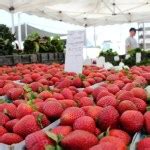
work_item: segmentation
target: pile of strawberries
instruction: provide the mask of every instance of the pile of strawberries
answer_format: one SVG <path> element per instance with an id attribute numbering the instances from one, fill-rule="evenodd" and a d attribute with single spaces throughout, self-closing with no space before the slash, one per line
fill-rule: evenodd
<path id="1" fill-rule="evenodd" d="M 148 101 L 149 97 L 147 93 L 144 89 L 150 82 L 150 66 L 133 67 L 128 70 L 124 69 L 120 71 L 110 70 L 109 71 L 95 66 L 85 66 L 82 74 L 78 75 L 72 72 L 68 73 L 63 71 L 63 65 L 53 64 L 55 65 L 47 65 L 39 64 L 25 65 L 19 64 L 19 65 L 12 67 L 5 66 L 0 69 L 0 95 L 6 95 L 5 99 L 0 99 L 0 143 L 11 145 L 25 140 L 26 146 L 28 150 L 79 150 L 126 150 L 129 145 L 130 144 L 135 133 L 143 130 L 146 134 L 150 134 L 150 113 L 148 110 Z M 150 138 L 146 138 L 137 143 L 137 149 L 139 150 L 150 149 Z M 60 119 L 60 125 L 52 130 L 46 131 L 41 130 L 49 125 L 57 119 Z M 91 86 L 97 83 L 102 83 L 97 87 L 95 88 Z M 13 81 L 19 80 L 20 84 Z"/>

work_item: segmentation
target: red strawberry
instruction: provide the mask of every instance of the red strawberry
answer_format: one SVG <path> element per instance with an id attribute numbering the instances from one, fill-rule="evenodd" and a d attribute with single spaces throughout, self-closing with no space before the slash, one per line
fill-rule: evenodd
<path id="1" fill-rule="evenodd" d="M 9 117 L 4 114 L 0 112 L 0 126 L 3 126 L 10 120 Z"/>
<path id="2" fill-rule="evenodd" d="M 42 88 L 43 88 L 43 84 L 42 84 L 38 82 L 32 82 L 29 86 L 31 87 L 32 91 L 37 92 Z"/>
<path id="3" fill-rule="evenodd" d="M 61 89 L 66 88 L 70 86 L 72 85 L 70 84 L 72 84 L 70 79 L 64 79 L 64 80 L 60 82 L 57 86 L 57 88 Z"/>
<path id="4" fill-rule="evenodd" d="M 150 81 L 150 73 L 149 72 L 147 73 L 143 73 L 142 76 L 148 81 Z"/>
<path id="5" fill-rule="evenodd" d="M 21 81 L 22 82 L 28 84 L 32 83 L 33 81 L 31 77 L 27 76 L 28 77 L 24 77 Z"/>
<path id="6" fill-rule="evenodd" d="M 5 94 L 3 88 L 0 88 L 0 96 L 6 95 Z"/>
<path id="7" fill-rule="evenodd" d="M 97 121 L 98 118 L 100 113 L 101 113 L 101 112 L 103 108 L 98 106 L 85 106 L 81 108 L 85 111 L 85 115 L 92 117 L 93 119 Z"/>
<path id="8" fill-rule="evenodd" d="M 93 79 L 95 78 L 87 78 L 87 81 L 92 85 L 96 83 L 97 82 Z"/>
<path id="9" fill-rule="evenodd" d="M 74 100 L 78 100 L 83 97 L 87 97 L 87 93 L 85 92 L 81 92 L 83 91 L 79 92 L 78 93 L 74 95 Z"/>
<path id="10" fill-rule="evenodd" d="M 36 131 L 38 132 L 35 132 L 27 136 L 25 139 L 26 148 L 29 150 L 45 150 L 45 147 L 48 145 L 53 145 L 53 141 L 49 138 L 48 137 L 45 133 L 41 131 Z"/>
<path id="11" fill-rule="evenodd" d="M 83 85 L 81 78 L 77 77 L 73 79 L 73 86 L 78 87 L 76 88 L 81 88 Z"/>
<path id="12" fill-rule="evenodd" d="M 64 88 L 66 89 L 63 89 L 61 93 L 64 97 L 66 99 L 73 99 L 73 95 L 72 91 L 68 88 Z"/>
<path id="13" fill-rule="evenodd" d="M 24 90 L 21 88 L 12 88 L 8 90 L 7 93 L 8 98 L 13 99 L 11 100 L 16 100 L 22 97 L 24 93 Z"/>
<path id="14" fill-rule="evenodd" d="M 123 91 L 125 90 L 121 91 L 120 90 L 119 95 L 117 92 L 117 99 L 121 101 L 125 100 L 129 100 L 133 98 L 135 96 L 131 93 L 133 92 L 127 91 Z"/>
<path id="15" fill-rule="evenodd" d="M 32 115 L 27 115 L 25 116 L 18 121 L 20 122 L 17 122 L 13 128 L 13 132 L 23 137 L 25 137 L 30 134 L 41 129 L 39 127 L 34 116 Z"/>
<path id="16" fill-rule="evenodd" d="M 3 88 L 5 84 L 5 81 L 4 80 L 0 80 L 0 88 Z"/>
<path id="17" fill-rule="evenodd" d="M 75 101 L 68 99 L 63 100 L 59 101 L 59 102 L 65 110 L 67 108 L 69 107 L 73 107 L 77 106 L 77 103 Z"/>
<path id="18" fill-rule="evenodd" d="M 109 74 L 111 75 L 107 76 L 106 80 L 108 81 L 112 81 L 119 80 L 119 76 L 115 74 Z"/>
<path id="19" fill-rule="evenodd" d="M 121 89 L 124 87 L 125 83 L 121 80 L 118 80 L 114 81 L 115 86 L 116 85 Z"/>
<path id="20" fill-rule="evenodd" d="M 118 110 L 121 114 L 122 113 L 128 110 L 137 110 L 137 109 L 136 105 L 132 102 L 128 100 L 123 100 L 125 101 L 121 101 L 118 106 Z"/>
<path id="21" fill-rule="evenodd" d="M 146 101 L 147 97 L 146 91 L 144 89 L 136 87 L 135 89 L 134 87 L 131 91 L 136 98 L 139 98 Z"/>
<path id="22" fill-rule="evenodd" d="M 113 129 L 109 131 L 109 135 L 112 136 L 116 137 L 120 139 L 127 145 L 130 143 L 131 139 L 130 135 L 126 132 L 122 130 L 117 129 Z"/>
<path id="23" fill-rule="evenodd" d="M 101 130 L 98 128 L 96 128 L 95 133 L 96 136 L 99 136 L 101 134 Z"/>
<path id="24" fill-rule="evenodd" d="M 7 133 L 7 130 L 2 126 L 0 126 L 0 138 L 3 134 Z"/>
<path id="25" fill-rule="evenodd" d="M 144 100 L 137 98 L 133 98 L 129 100 L 131 101 L 136 105 L 137 109 L 143 113 L 146 111 L 147 104 L 146 103 Z"/>
<path id="26" fill-rule="evenodd" d="M 107 88 L 110 93 L 115 94 L 120 91 L 120 90 L 118 86 L 114 84 L 108 84 Z"/>
<path id="27" fill-rule="evenodd" d="M 3 134 L 0 138 L 0 142 L 6 144 L 10 145 L 13 144 L 21 142 L 23 140 L 22 137 L 14 133 L 7 133 Z"/>
<path id="28" fill-rule="evenodd" d="M 85 87 L 83 91 L 87 93 L 87 95 L 93 94 L 92 93 L 94 89 L 91 87 L 86 87 L 86 89 Z"/>
<path id="29" fill-rule="evenodd" d="M 126 131 L 130 133 L 132 133 L 139 132 L 142 128 L 144 124 L 144 118 L 141 112 L 133 110 L 128 110 L 126 111 L 122 114 L 120 118 L 120 122 L 122 126 L 125 130 Z"/>
<path id="30" fill-rule="evenodd" d="M 37 81 L 40 79 L 41 79 L 41 77 L 39 73 L 33 73 L 31 76 L 32 80 Z"/>
<path id="31" fill-rule="evenodd" d="M 44 91 L 39 94 L 39 98 L 43 99 L 41 100 L 46 100 L 48 98 L 52 98 L 53 97 L 51 92 L 47 91 Z"/>
<path id="32" fill-rule="evenodd" d="M 32 107 L 30 105 L 23 103 L 22 103 L 17 107 L 16 116 L 16 117 L 20 119 L 21 118 L 32 113 L 33 111 Z"/>
<path id="33" fill-rule="evenodd" d="M 76 107 L 70 107 L 65 110 L 64 111 L 62 114 L 60 120 L 61 118 L 61 124 L 66 125 L 73 125 L 74 121 L 78 118 L 85 115 L 84 111 L 80 108 Z"/>
<path id="34" fill-rule="evenodd" d="M 33 112 L 32 114 L 35 118 L 38 124 L 41 128 L 43 128 L 49 125 L 50 123 L 50 121 L 48 119 L 45 115 L 45 114 L 38 112 Z"/>
<path id="35" fill-rule="evenodd" d="M 146 137 L 148 138 L 145 138 L 141 140 L 137 143 L 137 150 L 149 150 L 150 148 L 150 143 L 149 145 L 150 141 L 150 137 Z"/>
<path id="36" fill-rule="evenodd" d="M 129 91 L 135 87 L 136 86 L 132 83 L 128 83 L 121 89 L 128 91 Z"/>
<path id="37" fill-rule="evenodd" d="M 44 79 L 40 78 L 42 79 L 38 80 L 38 82 L 44 85 L 49 85 L 49 81 L 47 79 L 43 78 Z"/>
<path id="38" fill-rule="evenodd" d="M 150 119 L 150 112 L 149 111 L 145 113 L 144 116 L 144 123 L 146 130 L 147 133 L 150 134 L 150 123 L 149 125 Z"/>
<path id="39" fill-rule="evenodd" d="M 10 83 L 6 84 L 5 85 L 3 88 L 4 93 L 6 94 L 8 90 L 9 90 L 15 87 L 14 84 Z"/>
<path id="40" fill-rule="evenodd" d="M 94 146 L 89 149 L 90 150 L 122 150 L 118 148 L 120 147 L 115 146 L 113 143 L 105 142 Z"/>
<path id="41" fill-rule="evenodd" d="M 19 106 L 21 103 L 25 103 L 25 100 L 19 99 L 21 100 L 17 100 L 13 101 L 13 103 L 15 106 Z"/>
<path id="42" fill-rule="evenodd" d="M 76 130 L 72 132 L 66 136 L 64 138 L 61 143 L 63 148 L 69 150 L 86 150 L 95 145 L 98 143 L 98 138 L 97 140 L 96 136 L 89 132 L 81 130 Z"/>
<path id="43" fill-rule="evenodd" d="M 49 102 L 45 102 L 45 104 L 43 106 L 43 113 L 49 117 L 52 118 L 59 118 L 61 115 L 63 111 L 63 108 L 59 102 L 51 101 L 47 101 Z"/>
<path id="44" fill-rule="evenodd" d="M 99 101 L 99 99 L 104 98 L 102 97 L 109 96 L 113 97 L 115 96 L 106 90 L 103 90 L 99 92 L 97 97 L 96 100 L 97 101 Z"/>
<path id="45" fill-rule="evenodd" d="M 57 92 L 53 93 L 53 98 L 55 98 L 57 100 L 61 100 L 65 99 L 63 95 L 59 93 L 55 93 Z"/>
<path id="46" fill-rule="evenodd" d="M 0 111 L 4 113 L 10 117 L 11 118 L 15 118 L 16 116 L 16 109 L 17 109 L 15 105 L 11 103 L 4 103 L 3 105 L 3 109 L 2 107 Z"/>
<path id="47" fill-rule="evenodd" d="M 93 133 L 95 133 L 96 129 L 96 125 L 94 119 L 88 116 L 83 116 L 79 118 L 74 121 L 73 128 L 75 130 L 83 130 Z"/>
<path id="48" fill-rule="evenodd" d="M 104 107 L 108 106 L 112 106 L 116 107 L 118 103 L 114 96 L 105 96 L 100 99 L 99 100 L 97 103 L 98 106 Z"/>
<path id="49" fill-rule="evenodd" d="M 13 128 L 15 124 L 19 121 L 18 119 L 14 119 L 9 121 L 5 124 L 6 129 L 11 132 L 13 131 Z"/>
<path id="50" fill-rule="evenodd" d="M 98 120 L 100 129 L 102 130 L 106 130 L 108 127 L 112 128 L 116 127 L 118 122 L 119 116 L 119 114 L 117 110 L 112 106 L 108 106 L 104 108 L 103 108 L 100 114 L 99 115 Z"/>
<path id="51" fill-rule="evenodd" d="M 102 90 L 109 91 L 104 87 L 98 87 L 94 89 L 92 93 L 93 96 L 96 100 L 98 95 L 101 91 L 104 91 Z"/>
<path id="52" fill-rule="evenodd" d="M 116 150 L 126 150 L 127 148 L 124 142 L 120 139 L 116 137 L 112 136 L 107 136 L 103 138 L 102 138 L 99 143 L 99 144 L 106 143 L 112 143 L 114 148 L 115 146 L 116 148 Z"/>
<path id="53" fill-rule="evenodd" d="M 92 106 L 94 103 L 92 99 L 88 97 L 83 97 L 77 100 L 75 100 L 78 104 L 80 107 L 87 106 Z"/>
<path id="54" fill-rule="evenodd" d="M 50 131 L 54 133 L 57 135 L 61 135 L 65 136 L 69 134 L 72 130 L 72 127 L 68 126 L 59 126 L 55 128 Z"/>

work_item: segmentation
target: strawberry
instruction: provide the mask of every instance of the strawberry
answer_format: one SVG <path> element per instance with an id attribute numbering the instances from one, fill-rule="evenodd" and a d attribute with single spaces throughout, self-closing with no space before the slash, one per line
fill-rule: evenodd
<path id="1" fill-rule="evenodd" d="M 86 87 L 86 89 L 85 87 L 83 91 L 87 93 L 87 95 L 91 95 L 94 89 L 91 87 Z"/>
<path id="2" fill-rule="evenodd" d="M 35 132 L 27 136 L 25 139 L 26 148 L 29 150 L 45 150 L 45 147 L 48 145 L 53 145 L 53 141 L 49 139 L 47 135 L 43 132 L 42 131 L 38 131 L 36 132 Z"/>
<path id="3" fill-rule="evenodd" d="M 148 138 L 145 138 L 141 140 L 137 143 L 137 150 L 149 150 L 150 148 L 150 143 L 149 145 L 150 141 L 150 137 L 146 137 Z"/>
<path id="4" fill-rule="evenodd" d="M 137 98 L 133 98 L 129 100 L 131 101 L 135 104 L 137 108 L 140 112 L 144 113 L 146 110 L 147 105 L 145 101 L 141 99 Z"/>
<path id="5" fill-rule="evenodd" d="M 18 119 L 14 119 L 9 121 L 5 124 L 6 129 L 10 132 L 14 131 L 13 130 L 14 125 L 19 121 Z"/>
<path id="6" fill-rule="evenodd" d="M 96 136 L 99 136 L 101 134 L 101 130 L 98 128 L 96 128 L 95 133 Z"/>
<path id="7" fill-rule="evenodd" d="M 150 119 L 150 112 L 149 111 L 145 113 L 144 116 L 144 122 L 145 128 L 147 133 L 150 134 L 150 123 L 149 125 Z"/>
<path id="8" fill-rule="evenodd" d="M 109 96 L 114 97 L 114 95 L 106 90 L 101 90 L 98 94 L 96 100 L 97 101 L 98 101 L 102 98 L 106 96 Z"/>
<path id="9" fill-rule="evenodd" d="M 7 97 L 13 100 L 16 100 L 22 97 L 24 93 L 24 90 L 21 88 L 12 88 L 8 90 L 6 96 L 7 94 Z"/>
<path id="10" fill-rule="evenodd" d="M 130 132 L 128 133 L 132 133 L 139 132 L 142 128 L 144 124 L 144 118 L 141 112 L 134 110 L 128 110 L 126 111 L 122 114 L 120 118 L 120 122 L 125 131 Z"/>
<path id="11" fill-rule="evenodd" d="M 3 126 L 10 120 L 9 117 L 4 114 L 0 112 L 0 126 Z"/>
<path id="12" fill-rule="evenodd" d="M 64 111 L 62 114 L 60 120 L 61 118 L 61 124 L 66 125 L 73 125 L 74 121 L 78 118 L 85 115 L 84 111 L 80 108 L 76 107 L 70 107 L 65 110 Z"/>
<path id="13" fill-rule="evenodd" d="M 50 131 L 56 134 L 56 135 L 60 135 L 65 136 L 69 134 L 71 131 L 72 133 L 72 127 L 68 126 L 59 126 L 55 128 Z"/>
<path id="14" fill-rule="evenodd" d="M 53 93 L 53 98 L 55 98 L 57 100 L 61 100 L 65 99 L 63 95 L 60 93 L 55 93 L 57 92 Z"/>
<path id="15" fill-rule="evenodd" d="M 17 109 L 15 105 L 11 103 L 5 103 L 3 109 L 1 110 L 0 111 L 4 113 L 10 117 L 11 118 L 15 118 L 16 116 L 16 109 Z"/>
<path id="16" fill-rule="evenodd" d="M 32 115 L 27 115 L 25 116 L 18 121 L 20 122 L 17 122 L 13 128 L 13 132 L 23 137 L 25 137 L 30 134 L 41 129 L 39 127 L 34 116 Z"/>
<path id="17" fill-rule="evenodd" d="M 32 80 L 35 81 L 39 81 L 37 80 L 41 79 L 41 77 L 39 73 L 33 73 L 31 76 Z"/>
<path id="18" fill-rule="evenodd" d="M 4 93 L 6 94 L 8 91 L 9 90 L 15 87 L 14 84 L 10 83 L 6 84 L 5 85 L 3 88 Z"/>
<path id="19" fill-rule="evenodd" d="M 5 94 L 3 88 L 0 88 L 0 96 L 6 95 Z"/>
<path id="20" fill-rule="evenodd" d="M 136 98 L 139 98 L 145 101 L 146 101 L 147 97 L 146 91 L 144 89 L 136 87 L 137 88 L 133 88 L 131 91 Z"/>
<path id="21" fill-rule="evenodd" d="M 75 130 L 83 130 L 93 133 L 95 133 L 96 129 L 96 125 L 94 119 L 88 116 L 83 116 L 79 118 L 74 121 L 73 128 Z"/>
<path id="22" fill-rule="evenodd" d="M 99 143 L 99 144 L 106 143 L 111 143 L 114 145 L 112 146 L 116 148 L 116 150 L 126 150 L 127 148 L 124 142 L 120 139 L 116 137 L 112 136 L 107 136 L 103 138 L 102 138 Z"/>
<path id="23" fill-rule="evenodd" d="M 150 79 L 150 73 L 149 72 L 147 73 L 143 73 L 142 75 L 149 83 Z"/>
<path id="24" fill-rule="evenodd" d="M 0 142 L 6 144 L 10 145 L 13 144 L 18 143 L 22 141 L 23 141 L 22 137 L 14 133 L 7 133 L 3 134 L 0 138 Z"/>
<path id="25" fill-rule="evenodd" d="M 131 101 L 127 100 L 123 100 L 125 101 L 121 101 L 118 106 L 118 111 L 121 113 L 125 112 L 127 110 L 137 110 L 137 108 L 135 104 Z"/>
<path id="26" fill-rule="evenodd" d="M 100 129 L 102 130 L 106 130 L 108 127 L 112 128 L 116 127 L 119 119 L 119 114 L 117 110 L 112 106 L 108 106 L 104 108 L 103 108 L 100 114 L 99 115 L 98 120 Z"/>
<path id="27" fill-rule="evenodd" d="M 88 97 L 81 97 L 80 99 L 76 100 L 75 100 L 80 107 L 87 106 L 92 106 L 94 103 L 92 99 Z"/>
<path id="28" fill-rule="evenodd" d="M 72 132 L 66 136 L 64 138 L 61 142 L 63 148 L 67 150 L 86 150 L 95 145 L 98 143 L 98 140 L 96 136 L 89 132 L 81 130 L 76 130 Z"/>
<path id="29" fill-rule="evenodd" d="M 46 100 L 48 98 L 52 98 L 53 97 L 51 92 L 47 91 L 44 91 L 40 93 L 38 97 L 42 99 L 42 100 Z"/>
<path id="30" fill-rule="evenodd" d="M 42 77 L 39 81 L 38 79 L 38 82 L 44 85 L 49 85 L 49 81 L 47 79 L 43 78 Z"/>
<path id="31" fill-rule="evenodd" d="M 5 84 L 5 81 L 4 80 L 0 80 L 0 88 L 3 88 Z"/>
<path id="32" fill-rule="evenodd" d="M 101 107 L 111 106 L 116 107 L 118 103 L 114 96 L 106 96 L 102 97 L 102 98 L 98 100 L 97 105 Z"/>
<path id="33" fill-rule="evenodd" d="M 69 99 L 67 99 L 63 100 L 59 101 L 59 102 L 65 110 L 67 108 L 70 107 L 76 107 L 77 105 L 78 104 L 74 101 Z"/>
<path id="34" fill-rule="evenodd" d="M 21 103 L 25 103 L 25 100 L 19 99 L 21 100 L 17 100 L 13 101 L 13 103 L 17 108 Z"/>
<path id="35" fill-rule="evenodd" d="M 32 90 L 32 91 L 36 92 L 41 91 L 39 90 L 43 88 L 43 84 L 38 82 L 32 82 L 29 86 Z"/>
<path id="36" fill-rule="evenodd" d="M 32 113 L 33 111 L 32 107 L 29 105 L 25 103 L 21 103 L 17 108 L 16 115 L 17 118 L 19 119 L 23 117 Z"/>
<path id="37" fill-rule="evenodd" d="M 59 102 L 51 101 L 47 101 L 49 102 L 45 102 L 45 104 L 43 106 L 43 112 L 46 116 L 47 114 L 47 117 L 54 118 L 59 118 L 61 115 L 63 111 L 63 108 Z"/>
<path id="38" fill-rule="evenodd" d="M 119 78 L 117 74 L 109 74 L 111 75 L 107 76 L 106 80 L 108 81 L 112 81 L 119 80 Z"/>
<path id="39" fill-rule="evenodd" d="M 24 77 L 21 81 L 22 82 L 28 84 L 32 83 L 33 81 L 31 77 L 27 76 L 28 77 Z"/>
<path id="40" fill-rule="evenodd" d="M 32 114 L 35 118 L 38 124 L 41 128 L 43 128 L 49 125 L 50 123 L 50 121 L 48 119 L 45 115 L 45 114 L 38 112 L 33 112 Z"/>
<path id="41" fill-rule="evenodd" d="M 125 100 L 129 100 L 133 98 L 134 97 L 133 93 L 129 91 L 123 91 L 125 90 L 121 91 L 118 93 L 117 94 L 117 99 L 121 101 Z"/>
<path id="42" fill-rule="evenodd" d="M 98 118 L 100 113 L 101 113 L 102 109 L 102 107 L 96 106 L 85 106 L 81 108 L 85 111 L 85 115 L 92 117 L 96 122 Z"/>
<path id="43" fill-rule="evenodd" d="M 3 134 L 7 133 L 7 130 L 2 126 L 0 126 L 0 138 Z"/>
<path id="44" fill-rule="evenodd" d="M 87 96 L 86 92 L 81 92 L 83 91 L 79 92 L 78 93 L 74 95 L 74 100 L 78 100 L 83 97 L 87 97 Z"/>
<path id="45" fill-rule="evenodd" d="M 113 94 L 115 94 L 120 91 L 120 89 L 117 85 L 113 84 L 108 84 L 107 87 L 108 91 Z"/>
<path id="46" fill-rule="evenodd" d="M 87 81 L 92 85 L 96 83 L 97 82 L 93 79 L 95 78 L 87 78 Z"/>
<path id="47" fill-rule="evenodd" d="M 73 99 L 73 95 L 72 91 L 68 88 L 66 88 L 62 90 L 61 93 L 63 95 L 65 99 Z"/>
<path id="48" fill-rule="evenodd" d="M 80 77 L 77 77 L 73 79 L 73 86 L 78 87 L 76 88 L 81 88 L 83 85 L 82 81 Z"/>
<path id="49" fill-rule="evenodd" d="M 57 88 L 61 89 L 66 88 L 70 86 L 71 86 L 71 80 L 69 79 L 64 79 L 64 80 L 60 82 L 57 86 Z"/>
<path id="50" fill-rule="evenodd" d="M 112 136 L 116 137 L 120 139 L 127 145 L 130 143 L 131 139 L 130 135 L 126 132 L 122 130 L 117 129 L 113 129 L 109 131 L 109 135 Z"/>
<path id="51" fill-rule="evenodd" d="M 121 80 L 118 80 L 114 81 L 115 86 L 116 85 L 121 89 L 124 87 L 125 83 Z"/>
<path id="52" fill-rule="evenodd" d="M 128 91 L 129 91 L 135 87 L 136 86 L 132 83 L 128 83 L 121 89 Z"/>
<path id="53" fill-rule="evenodd" d="M 113 143 L 105 142 L 94 146 L 89 149 L 90 150 L 120 150 L 119 147 L 117 149 L 117 145 L 116 147 Z"/>

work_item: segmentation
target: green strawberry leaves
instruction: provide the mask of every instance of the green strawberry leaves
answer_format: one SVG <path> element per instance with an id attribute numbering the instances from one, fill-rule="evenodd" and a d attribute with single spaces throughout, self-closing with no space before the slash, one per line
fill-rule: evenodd
<path id="1" fill-rule="evenodd" d="M 106 131 L 102 132 L 100 135 L 99 134 L 97 138 L 100 140 L 101 139 L 106 136 L 109 136 L 110 127 L 108 127 Z"/>
<path id="2" fill-rule="evenodd" d="M 41 128 L 44 128 L 42 124 L 43 116 L 42 114 L 39 114 L 37 118 L 36 117 L 38 125 L 40 125 Z"/>

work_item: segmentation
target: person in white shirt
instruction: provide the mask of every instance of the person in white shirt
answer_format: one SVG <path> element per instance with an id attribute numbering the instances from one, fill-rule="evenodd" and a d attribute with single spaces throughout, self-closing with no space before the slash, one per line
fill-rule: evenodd
<path id="1" fill-rule="evenodd" d="M 126 49 L 126 53 L 131 50 L 137 48 L 138 48 L 138 44 L 135 38 L 134 37 L 136 34 L 136 29 L 134 28 L 130 28 L 129 32 L 130 36 L 126 39 L 125 43 Z"/>

